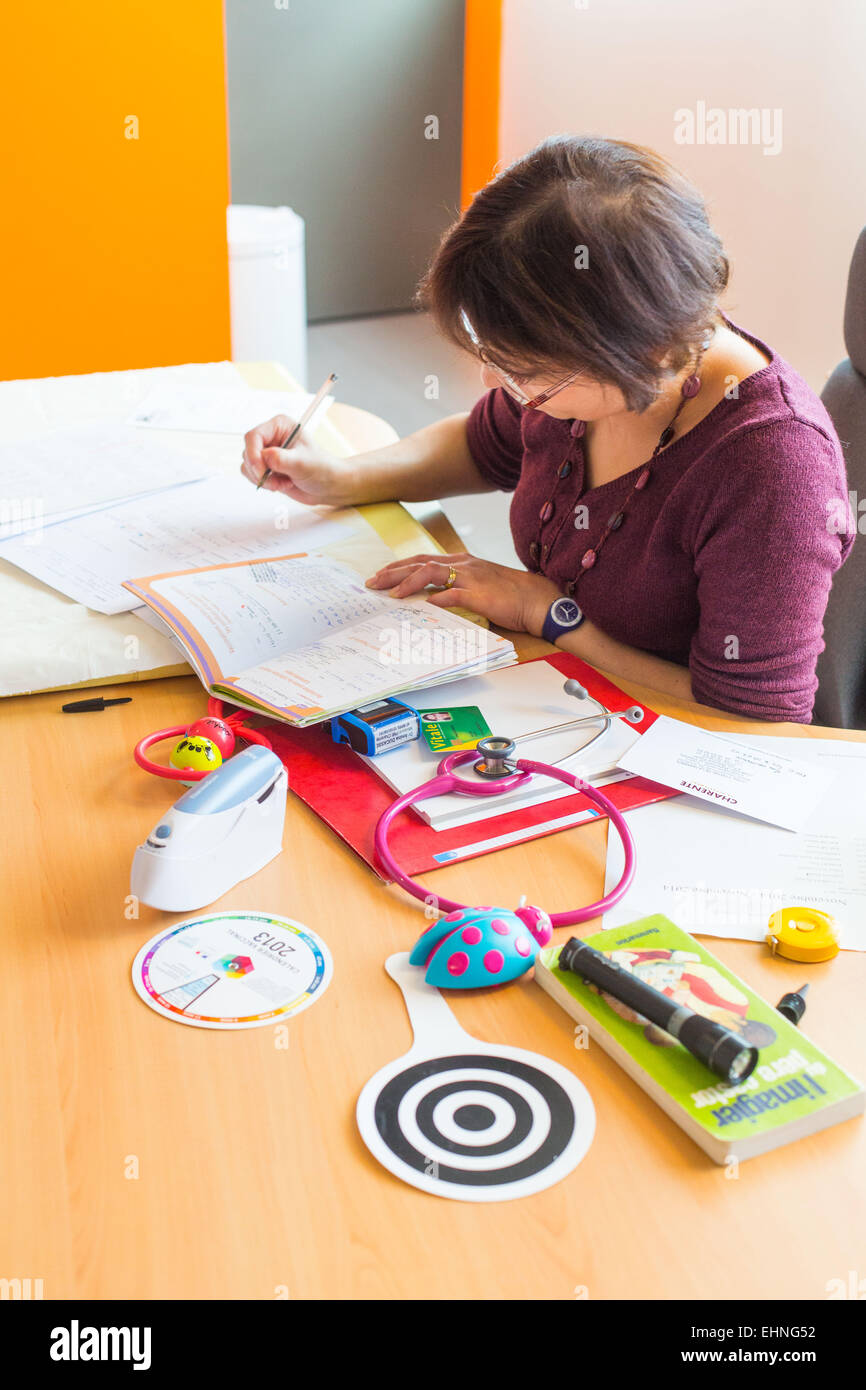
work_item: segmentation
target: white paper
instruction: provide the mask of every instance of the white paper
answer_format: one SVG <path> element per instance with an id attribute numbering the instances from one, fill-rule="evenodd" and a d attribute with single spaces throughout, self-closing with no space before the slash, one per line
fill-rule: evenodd
<path id="1" fill-rule="evenodd" d="M 84 681 L 122 681 L 179 664 L 175 649 L 167 637 L 129 613 L 111 616 L 93 612 L 0 559 L 0 697 L 53 688 L 66 689 Z M 90 421 L 123 423 L 137 404 L 159 383 L 171 382 L 234 389 L 245 380 L 230 362 L 218 362 L 64 377 L 0 382 L 0 443 L 7 444 Z M 176 443 L 202 461 L 201 476 L 213 468 L 234 477 L 240 462 L 236 438 L 229 435 L 161 435 L 142 431 L 146 441 Z M 326 415 L 317 426 L 324 447 L 341 457 L 353 452 Z M 23 519 L 26 502 L 5 505 L 5 520 Z M 62 513 L 38 516 L 38 528 L 52 524 Z M 291 380 L 278 368 L 268 367 L 269 378 Z M 93 509 L 78 506 L 64 511 Z"/>
<path id="2" fill-rule="evenodd" d="M 130 611 L 129 616 L 141 621 L 169 642 L 182 661 L 188 664 L 188 658 L 186 650 L 174 632 L 154 610 L 145 604 L 141 604 Z"/>
<path id="3" fill-rule="evenodd" d="M 100 506 L 107 501 L 127 498 L 198 479 L 213 471 L 201 454 L 192 453 L 122 425 L 99 425 L 63 430 L 33 440 L 0 445 L 0 495 L 7 513 L 16 506 L 36 517 Z"/>
<path id="4" fill-rule="evenodd" d="M 4 442 L 37 437 L 51 431 L 89 422 L 124 421 L 132 410 L 156 387 L 171 384 L 187 387 L 205 387 L 230 391 L 247 389 L 244 379 L 230 362 L 215 362 L 36 379 L 22 379 L 0 382 L 0 430 Z"/>
<path id="5" fill-rule="evenodd" d="M 778 738 L 734 737 L 713 733 L 662 715 L 620 761 L 621 768 L 726 809 L 791 830 L 800 829 L 828 785 L 827 772 L 799 758 L 778 752 Z"/>
<path id="6" fill-rule="evenodd" d="M 248 481 L 239 476 L 208 479 L 53 525 L 44 531 L 0 544 L 0 556 L 78 602 L 101 613 L 114 614 L 134 609 L 140 600 L 123 587 L 123 581 L 138 576 L 260 558 L 329 545 L 360 530 L 372 532 L 360 514 L 351 509 L 318 511 L 274 492 L 256 490 Z"/>
<path id="7" fill-rule="evenodd" d="M 314 397 L 309 393 L 261 390 L 245 387 L 235 389 L 170 383 L 158 386 L 139 404 L 129 417 L 129 425 L 166 430 L 242 434 L 279 413 L 298 421 Z M 311 429 L 333 402 L 334 396 L 327 396 L 305 428 Z"/>
<path id="8" fill-rule="evenodd" d="M 66 689 L 87 681 L 118 682 L 133 680 L 137 674 L 188 665 L 185 653 L 180 657 L 165 636 L 142 623 L 131 613 L 109 617 L 97 614 L 50 589 L 43 584 L 0 560 L 0 697 L 25 694 L 53 688 Z"/>
<path id="9" fill-rule="evenodd" d="M 594 700 L 579 701 L 563 692 L 564 676 L 547 662 L 530 662 L 491 674 L 450 682 L 446 695 L 432 688 L 413 690 L 407 702 L 416 708 L 478 706 L 493 735 L 503 735 L 518 741 L 518 756 L 552 764 L 601 786 L 615 780 L 624 780 L 626 774 L 614 772 L 623 754 L 640 736 L 635 726 L 619 719 L 584 752 L 581 748 L 601 729 L 601 722 L 581 729 L 567 729 L 520 744 L 520 738 L 535 731 L 568 723 L 601 710 Z M 414 809 L 435 829 L 448 829 L 489 819 L 520 807 L 534 806 L 575 794 L 573 787 L 537 776 L 520 788 L 490 798 L 451 795 L 434 797 Z M 442 755 L 431 750 L 422 738 L 380 756 L 364 760 L 399 796 L 431 778 Z M 483 782 L 469 767 L 457 771 L 471 783 Z"/>
<path id="10" fill-rule="evenodd" d="M 839 740 L 773 738 L 781 754 L 794 753 L 826 778 L 825 789 L 813 806 L 801 831 L 794 833 L 714 808 L 690 795 L 628 811 L 628 824 L 636 844 L 636 876 L 623 900 L 605 915 L 605 930 L 660 911 L 689 933 L 765 941 L 770 913 L 784 906 L 812 906 L 831 913 L 837 921 L 843 948 L 866 950 L 866 744 Z M 617 834 L 608 832 L 606 893 L 620 878 L 624 858 Z"/>
<path id="11" fill-rule="evenodd" d="M 27 545 L 34 546 L 42 543 L 42 533 L 49 528 L 81 517 L 94 515 L 98 512 L 129 502 L 156 495 L 165 495 L 170 489 L 160 488 L 155 492 L 140 493 L 135 497 L 112 498 L 97 504 L 92 504 L 43 515 L 38 507 L 21 509 L 16 507 L 4 509 L 0 506 L 0 543 L 24 536 L 28 537 Z M 175 486 L 179 487 L 188 486 L 186 482 L 179 482 Z"/>

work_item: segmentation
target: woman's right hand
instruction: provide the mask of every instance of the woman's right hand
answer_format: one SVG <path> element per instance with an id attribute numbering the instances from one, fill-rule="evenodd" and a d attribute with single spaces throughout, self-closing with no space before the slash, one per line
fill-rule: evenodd
<path id="1" fill-rule="evenodd" d="M 309 505 L 354 505 L 357 501 L 357 472 L 353 459 L 342 459 L 318 449 L 302 430 L 288 450 L 280 446 L 294 428 L 295 422 L 285 415 L 278 415 L 247 432 L 241 470 L 244 476 L 257 485 L 266 469 L 271 469 L 270 475 L 263 485 L 265 489 L 280 492 L 301 503 Z"/>

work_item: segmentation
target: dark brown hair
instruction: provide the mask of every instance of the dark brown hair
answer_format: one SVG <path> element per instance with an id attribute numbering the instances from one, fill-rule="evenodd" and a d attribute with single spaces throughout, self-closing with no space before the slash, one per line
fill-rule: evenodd
<path id="1" fill-rule="evenodd" d="M 695 355 L 714 322 L 717 298 L 728 283 L 728 263 L 698 191 L 662 157 L 643 147 L 596 137 L 559 136 L 546 141 L 500 174 L 478 193 L 461 219 L 447 232 L 419 289 L 419 303 L 429 308 L 440 330 L 460 347 L 476 351 L 461 317 L 465 313 L 491 361 L 516 376 L 583 370 L 589 379 L 618 386 L 631 409 L 643 410 L 654 400 L 662 376 L 680 371 Z"/>

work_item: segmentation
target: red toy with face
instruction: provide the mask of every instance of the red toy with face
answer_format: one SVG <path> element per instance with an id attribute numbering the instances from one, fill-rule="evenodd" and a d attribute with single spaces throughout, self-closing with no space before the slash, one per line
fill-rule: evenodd
<path id="1" fill-rule="evenodd" d="M 188 736 L 205 738 L 211 741 L 219 750 L 224 760 L 231 756 L 235 746 L 235 735 L 229 726 L 222 720 L 212 715 L 208 715 L 197 720 L 189 727 Z"/>

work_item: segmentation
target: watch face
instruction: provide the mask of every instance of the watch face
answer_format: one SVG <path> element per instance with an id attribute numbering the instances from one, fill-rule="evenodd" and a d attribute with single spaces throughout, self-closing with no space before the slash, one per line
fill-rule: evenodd
<path id="1" fill-rule="evenodd" d="M 571 598 L 564 597 L 555 601 L 551 607 L 550 613 L 555 622 L 562 626 L 571 626 L 580 621 L 581 611 L 577 603 Z"/>

